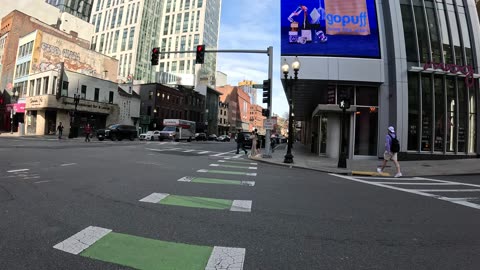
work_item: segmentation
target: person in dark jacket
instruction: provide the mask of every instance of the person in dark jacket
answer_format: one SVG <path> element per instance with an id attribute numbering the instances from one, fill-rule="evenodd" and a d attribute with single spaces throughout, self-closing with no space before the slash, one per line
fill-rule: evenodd
<path id="1" fill-rule="evenodd" d="M 90 135 L 92 131 L 92 129 L 90 125 L 90 124 L 87 123 L 87 124 L 84 129 L 85 137 L 85 142 L 90 142 Z"/>
<path id="2" fill-rule="evenodd" d="M 62 139 L 63 131 L 64 127 L 62 123 L 63 122 L 59 122 L 59 124 L 57 128 L 58 134 L 58 139 Z"/>
<path id="3" fill-rule="evenodd" d="M 245 148 L 245 137 L 243 133 L 239 129 L 237 136 L 237 149 L 236 154 L 239 154 L 240 147 L 245 153 L 245 156 L 248 153 L 246 149 Z"/>

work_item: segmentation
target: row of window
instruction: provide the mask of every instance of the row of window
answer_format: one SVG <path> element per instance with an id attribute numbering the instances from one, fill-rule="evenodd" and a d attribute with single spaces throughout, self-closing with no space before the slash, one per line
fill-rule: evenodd
<path id="1" fill-rule="evenodd" d="M 191 8 L 202 8 L 203 6 L 203 0 L 197 0 L 197 4 L 195 6 L 195 0 L 167 0 L 166 5 L 166 12 L 176 12 L 177 10 L 176 8 L 178 7 L 178 11 L 187 10 Z M 177 3 L 179 3 L 179 4 L 177 7 Z"/>
<path id="2" fill-rule="evenodd" d="M 471 27 L 467 20 L 466 11 L 462 0 L 401 0 L 401 8 L 405 37 L 407 57 L 407 61 L 412 62 L 423 63 L 430 61 L 461 65 L 473 65 L 470 31 Z"/>
<path id="3" fill-rule="evenodd" d="M 108 8 L 111 6 L 116 6 L 120 4 L 124 4 L 125 0 L 97 0 L 96 11 L 100 11 L 99 10 L 104 8 Z M 132 0 L 128 0 L 129 2 L 134 1 Z"/>
<path id="4" fill-rule="evenodd" d="M 118 49 L 118 43 L 120 35 L 120 30 L 117 30 L 106 33 L 100 34 L 100 39 L 98 42 L 98 34 L 92 38 L 92 44 L 91 49 L 106 54 L 116 53 Z M 135 32 L 135 27 L 131 27 L 130 29 L 124 27 L 120 47 L 120 52 L 124 52 L 124 51 L 133 49 Z"/>
<path id="5" fill-rule="evenodd" d="M 31 61 L 27 61 L 29 62 L 26 62 L 19 64 L 16 65 L 15 74 L 15 76 L 13 77 L 17 78 L 25 76 L 29 74 L 30 66 Z"/>
<path id="6" fill-rule="evenodd" d="M 119 8 L 115 8 L 112 10 L 108 10 L 104 13 L 101 13 L 93 15 L 91 20 L 91 24 L 95 25 L 95 31 L 97 34 L 100 30 L 104 31 L 118 27 L 127 25 L 136 24 L 138 20 L 140 5 L 140 3 L 135 3 L 131 4 L 128 4 L 126 13 L 124 10 L 124 6 L 120 6 Z M 123 20 L 124 14 L 125 16 L 125 20 Z M 103 17 L 103 24 L 102 21 L 102 15 Z"/>
<path id="7" fill-rule="evenodd" d="M 200 17 L 200 11 L 195 12 L 194 11 L 190 12 L 181 13 L 174 15 L 169 15 L 165 16 L 163 27 L 163 35 L 174 34 L 178 34 L 182 32 L 185 33 L 190 32 L 199 31 Z M 182 26 L 182 21 L 184 22 Z M 183 14 L 183 21 L 182 19 Z M 176 15 L 176 20 L 175 18 Z M 190 25 L 190 30 L 189 28 Z"/>
<path id="8" fill-rule="evenodd" d="M 153 109 L 153 113 L 155 117 L 164 118 L 166 118 L 183 119 L 184 112 L 178 110 L 160 109 L 160 107 L 155 107 L 157 108 Z M 147 108 L 147 115 L 151 116 L 152 114 L 152 108 L 153 107 L 149 106 Z"/>
<path id="9" fill-rule="evenodd" d="M 33 50 L 33 41 L 31 41 L 23 45 L 21 45 L 18 51 L 18 58 L 19 58 L 32 54 Z"/>
<path id="10" fill-rule="evenodd" d="M 467 87 L 463 78 L 457 78 L 450 76 L 414 73 L 408 73 L 408 95 L 409 99 L 408 112 L 408 123 L 409 127 L 408 136 L 408 150 L 420 152 L 467 153 L 474 153 L 476 148 L 476 99 L 477 101 L 476 93 L 478 89 Z"/>

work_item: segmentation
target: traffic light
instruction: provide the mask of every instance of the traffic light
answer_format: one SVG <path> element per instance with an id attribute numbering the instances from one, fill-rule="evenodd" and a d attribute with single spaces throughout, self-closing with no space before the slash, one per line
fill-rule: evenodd
<path id="1" fill-rule="evenodd" d="M 269 110 L 267 109 L 262 109 L 262 116 L 269 117 Z"/>
<path id="2" fill-rule="evenodd" d="M 152 49 L 151 60 L 151 64 L 152 66 L 160 64 L 159 63 L 159 48 L 154 48 Z"/>
<path id="3" fill-rule="evenodd" d="M 197 45 L 196 54 L 196 64 L 204 64 L 205 52 L 205 45 Z"/>
<path id="4" fill-rule="evenodd" d="M 263 83 L 263 103 L 267 103 L 269 106 L 271 103 L 271 99 L 270 101 L 271 93 L 271 85 L 270 80 L 264 80 Z"/>

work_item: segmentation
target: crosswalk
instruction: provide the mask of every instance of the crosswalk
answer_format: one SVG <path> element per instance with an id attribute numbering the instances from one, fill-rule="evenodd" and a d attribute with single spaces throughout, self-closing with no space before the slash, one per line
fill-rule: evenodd
<path id="1" fill-rule="evenodd" d="M 177 155 L 200 156 L 207 155 L 213 157 L 227 157 L 237 159 L 246 155 L 240 154 L 236 154 L 236 150 L 227 151 L 225 152 L 209 151 L 202 149 L 189 149 L 178 147 L 155 148 L 148 147 L 144 149 L 153 153 L 160 153 Z"/>
<path id="2" fill-rule="evenodd" d="M 243 270 L 245 262 L 246 249 L 241 247 L 207 246 L 164 241 L 157 239 L 145 238 L 119 232 L 115 232 L 111 229 L 94 226 L 90 226 L 53 246 L 54 249 L 74 255 L 137 269 L 168 269 Z M 224 185 L 235 186 L 252 190 L 256 183 L 253 179 L 257 176 L 258 164 L 242 158 L 229 155 L 231 152 L 218 153 L 202 150 L 175 148 L 170 148 L 165 151 L 174 151 L 191 154 L 209 154 L 221 159 L 215 159 L 215 163 L 209 164 L 207 168 L 200 169 L 188 176 L 170 181 L 176 181 L 177 185 L 215 185 L 222 190 Z M 143 198 L 139 198 L 139 203 L 152 205 L 152 207 L 183 207 L 196 208 L 200 211 L 228 211 L 236 215 L 247 215 L 253 211 L 254 202 L 248 198 L 211 198 L 195 196 L 186 196 L 179 194 L 162 193 L 160 189 L 150 194 L 145 194 Z M 164 151 L 164 149 L 146 149 L 152 151 Z M 229 179 L 234 176 L 238 179 Z M 151 268 L 152 264 L 156 268 Z"/>
<path id="3" fill-rule="evenodd" d="M 436 199 L 480 210 L 480 185 L 460 182 L 435 179 L 422 177 L 400 178 L 351 176 L 332 174 L 331 175 L 341 178 L 353 181 L 393 190 L 405 192 L 418 195 Z"/>

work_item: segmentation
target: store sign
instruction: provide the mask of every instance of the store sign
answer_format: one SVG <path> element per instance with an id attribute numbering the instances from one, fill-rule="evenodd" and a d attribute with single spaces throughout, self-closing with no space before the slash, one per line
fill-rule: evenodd
<path id="1" fill-rule="evenodd" d="M 273 130 L 274 128 L 275 123 L 276 125 L 276 120 L 272 119 L 265 119 L 264 122 L 264 128 L 268 130 Z"/>
<path id="2" fill-rule="evenodd" d="M 54 109 L 69 110 L 74 110 L 76 104 L 73 102 L 73 98 L 61 97 L 63 99 L 57 100 L 55 95 L 45 95 L 41 96 L 27 97 L 25 107 L 26 110 L 33 110 L 50 108 Z M 78 111 L 108 114 L 112 112 L 115 105 L 97 102 L 85 100 L 81 100 L 77 106 Z"/>
<path id="3" fill-rule="evenodd" d="M 299 56 L 304 55 L 369 58 L 380 58 L 380 48 L 378 24 L 375 0 L 304 0 L 300 2 L 288 0 L 281 0 L 281 54 L 286 55 Z"/>
<path id="4" fill-rule="evenodd" d="M 464 66 L 452 64 L 438 63 L 428 62 L 423 66 L 423 70 L 426 70 L 430 68 L 437 70 L 441 70 L 445 72 L 448 72 L 452 74 L 456 74 L 460 73 L 464 75 L 465 75 L 465 83 L 468 88 L 470 88 L 474 87 L 475 83 L 474 70 L 472 66 Z"/>

